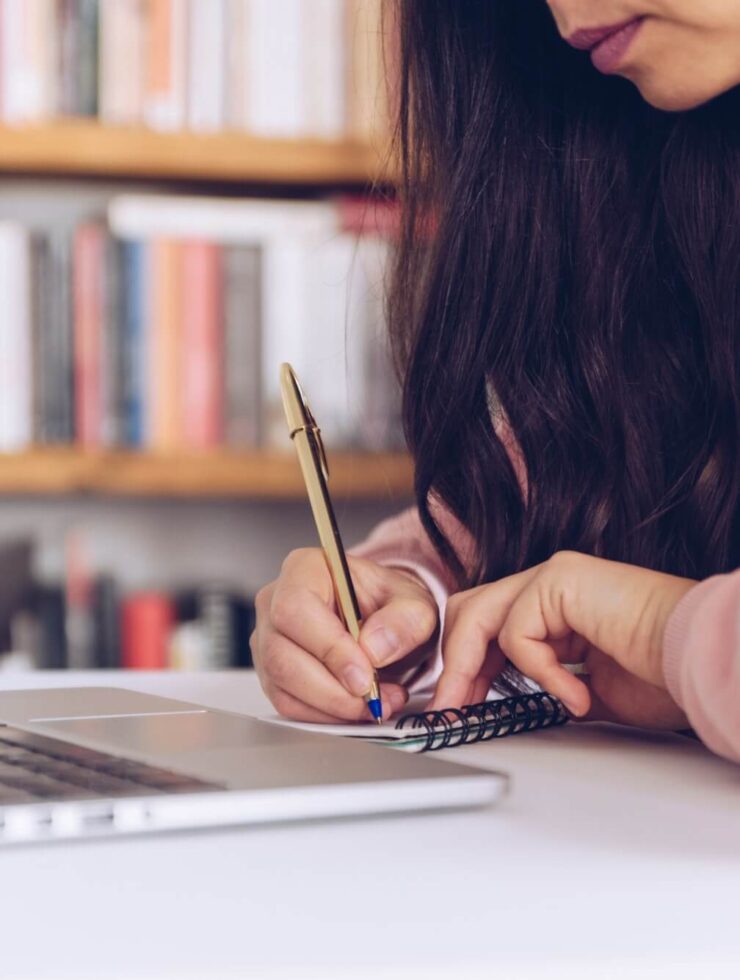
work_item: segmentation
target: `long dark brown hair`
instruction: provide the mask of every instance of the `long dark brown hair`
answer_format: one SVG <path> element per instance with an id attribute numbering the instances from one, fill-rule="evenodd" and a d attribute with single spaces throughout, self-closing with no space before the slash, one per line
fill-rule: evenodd
<path id="1" fill-rule="evenodd" d="M 402 167 L 403 228 L 391 293 L 391 341 L 404 381 L 404 423 L 416 466 L 416 495 L 423 524 L 463 586 L 490 581 L 541 562 L 558 550 L 571 549 L 699 579 L 740 565 L 740 407 L 738 349 L 740 321 L 740 92 L 733 91 L 696 110 L 675 115 L 652 109 L 624 79 L 599 76 L 585 55 L 563 44 L 544 0 L 397 0 L 401 42 L 398 134 Z M 473 567 L 464 570 L 429 510 L 430 495 L 436 495 L 471 532 L 479 550 Z M 487 384 L 520 449 L 528 481 L 523 490 L 506 447 L 490 422 Z"/>

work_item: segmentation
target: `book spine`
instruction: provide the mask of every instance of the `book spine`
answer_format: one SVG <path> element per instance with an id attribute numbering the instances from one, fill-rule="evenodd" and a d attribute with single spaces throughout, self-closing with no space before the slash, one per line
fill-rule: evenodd
<path id="1" fill-rule="evenodd" d="M 206 637 L 207 660 L 205 666 L 209 669 L 224 669 L 232 665 L 234 641 L 234 627 L 230 595 L 228 590 L 215 585 L 203 589 L 200 596 L 200 617 Z"/>
<path id="2" fill-rule="evenodd" d="M 146 122 L 153 128 L 167 131 L 181 128 L 184 124 L 186 115 L 186 68 L 188 0 L 148 0 L 146 27 L 147 37 L 147 65 L 144 116 Z"/>
<path id="3" fill-rule="evenodd" d="M 264 444 L 272 448 L 287 449 L 289 441 L 286 429 L 279 380 L 280 364 L 290 361 L 301 378 L 306 364 L 306 349 L 309 343 L 309 332 L 312 322 L 308 309 L 309 282 L 308 247 L 300 238 L 281 238 L 267 241 L 263 250 L 262 280 L 263 315 L 262 356 L 262 379 L 261 388 L 263 396 L 260 426 Z"/>
<path id="4" fill-rule="evenodd" d="M 49 19 L 46 15 L 50 7 L 50 0 L 24 0 L 20 2 L 7 1 L 0 6 L 0 68 L 2 100 L 2 117 L 8 124 L 36 121 L 49 113 L 49 74 L 51 67 L 50 60 L 52 56 Z"/>
<path id="5" fill-rule="evenodd" d="M 111 447 L 122 444 L 125 440 L 123 389 L 124 324 L 123 315 L 125 304 L 123 274 L 123 255 L 121 243 L 106 234 L 104 239 L 103 274 L 103 317 L 101 364 L 101 440 L 104 446 Z"/>
<path id="6" fill-rule="evenodd" d="M 32 58 L 34 66 L 35 80 L 32 90 L 34 107 L 30 117 L 37 119 L 48 119 L 54 115 L 56 100 L 55 84 L 56 78 L 56 39 L 58 32 L 56 4 L 51 0 L 34 0 L 32 7 Z"/>
<path id="7" fill-rule="evenodd" d="M 102 121 L 116 125 L 131 125 L 141 122 L 143 113 L 145 53 L 145 19 L 144 0 L 101 0 L 100 8 L 99 97 L 99 110 Z"/>
<path id="8" fill-rule="evenodd" d="M 144 242 L 126 241 L 122 243 L 123 256 L 124 308 L 122 312 L 123 326 L 123 352 L 122 363 L 123 369 L 122 392 L 125 422 L 125 441 L 128 446 L 139 448 L 145 444 L 147 433 L 147 411 L 145 385 L 147 358 L 147 325 L 148 267 L 147 246 Z"/>
<path id="9" fill-rule="evenodd" d="M 2 99 L 2 117 L 5 122 L 11 123 L 25 120 L 25 101 L 21 88 L 23 75 L 25 71 L 24 59 L 25 51 L 25 21 L 27 13 L 26 8 L 16 8 L 4 2 L 0 7 L 0 92 Z"/>
<path id="10" fill-rule="evenodd" d="M 227 246 L 223 251 L 224 274 L 224 312 L 225 438 L 227 445 L 236 448 L 255 448 L 260 440 L 259 426 L 261 397 L 260 387 L 262 279 L 262 252 L 258 246 Z"/>
<path id="11" fill-rule="evenodd" d="M 44 359 L 41 367 L 44 373 L 42 388 L 44 395 L 44 417 L 42 425 L 47 442 L 69 444 L 74 440 L 74 369 L 73 316 L 71 290 L 71 235 L 63 229 L 56 229 L 48 236 L 48 271 L 46 276 L 40 326 Z"/>
<path id="12" fill-rule="evenodd" d="M 180 324 L 182 313 L 181 244 L 173 240 L 157 239 L 150 244 L 152 273 L 150 299 L 151 356 L 148 367 L 148 400 L 151 407 L 151 423 L 150 444 L 153 448 L 166 451 L 175 449 L 181 442 L 179 413 L 180 391 L 180 373 L 178 369 L 181 356 Z"/>
<path id="13" fill-rule="evenodd" d="M 200 0 L 189 0 L 190 25 L 189 48 L 189 60 L 188 124 L 191 129 L 202 132 L 217 131 L 223 129 L 225 116 L 224 67 L 227 55 L 226 34 L 226 8 L 224 0 L 212 0 L 206 5 Z"/>
<path id="14" fill-rule="evenodd" d="M 77 62 L 75 67 L 77 75 L 76 87 L 77 91 L 77 101 L 76 110 L 79 115 L 90 117 L 96 116 L 98 111 L 98 41 L 99 37 L 98 22 L 98 0 L 77 0 Z"/>
<path id="15" fill-rule="evenodd" d="M 265 137 L 294 138 L 304 134 L 306 126 L 306 116 L 304 74 L 304 17 L 309 14 L 302 0 L 282 0 L 279 18 L 275 13 L 273 5 L 262 0 L 251 0 L 248 11 L 250 45 L 248 53 L 249 75 L 248 83 L 249 111 L 249 129 L 256 134 Z"/>
<path id="16" fill-rule="evenodd" d="M 66 605 L 65 628 L 67 644 L 67 657 L 68 665 L 71 669 L 84 670 L 95 666 L 93 657 L 94 649 L 92 596 L 92 586 L 84 539 L 79 532 L 73 530 L 67 536 L 65 543 L 65 589 Z"/>
<path id="17" fill-rule="evenodd" d="M 172 603 L 167 596 L 157 593 L 140 593 L 127 597 L 122 604 L 121 627 L 121 659 L 123 668 L 157 670 L 166 669 L 169 665 L 169 643 L 174 624 L 174 612 Z"/>
<path id="18" fill-rule="evenodd" d="M 37 667 L 56 670 L 67 668 L 68 663 L 65 620 L 66 615 L 65 592 L 60 586 L 40 586 L 35 596 L 35 610 L 39 628 Z"/>
<path id="19" fill-rule="evenodd" d="M 253 600 L 248 599 L 242 596 L 232 596 L 232 607 L 234 638 L 234 643 L 231 664 L 236 668 L 248 668 L 253 667 L 253 663 L 250 644 L 250 638 L 256 625 L 256 614 Z"/>
<path id="20" fill-rule="evenodd" d="M 78 0 L 58 0 L 58 69 L 58 82 L 57 111 L 63 116 L 74 116 L 78 113 L 79 97 L 78 85 L 79 79 L 78 67 L 79 61 L 79 24 L 80 10 Z"/>
<path id="21" fill-rule="evenodd" d="M 348 49 L 346 90 L 347 94 L 346 127 L 349 135 L 359 140 L 371 141 L 389 131 L 388 82 L 386 78 L 385 51 L 383 36 L 383 0 L 348 0 L 346 27 Z"/>
<path id="22" fill-rule="evenodd" d="M 249 0 L 226 0 L 226 68 L 224 122 L 227 129 L 244 130 L 248 128 L 249 30 Z"/>
<path id="23" fill-rule="evenodd" d="M 112 233 L 126 239 L 145 239 L 157 237 L 208 239 L 223 243 L 259 244 L 269 238 L 311 236 L 317 241 L 330 239 L 339 229 L 339 211 L 331 201 L 281 201 L 258 199 L 241 200 L 167 195 L 147 195 L 123 194 L 112 198 L 108 207 L 108 222 Z"/>
<path id="24" fill-rule="evenodd" d="M 210 449 L 221 443 L 223 430 L 223 332 L 221 248 L 213 243 L 201 241 L 190 241 L 183 244 L 182 265 L 185 294 L 183 300 L 182 424 L 184 441 L 191 449 Z"/>
<path id="25" fill-rule="evenodd" d="M 311 323 L 320 323 L 322 328 L 311 332 L 311 343 L 304 346 L 302 366 L 294 365 L 308 392 L 312 406 L 320 419 L 323 439 L 326 445 L 335 448 L 349 448 L 352 444 L 357 421 L 349 415 L 349 396 L 346 367 L 347 349 L 357 343 L 356 332 L 347 320 L 350 292 L 350 276 L 356 244 L 354 235 L 336 235 L 331 241 L 322 243 L 318 249 L 305 249 L 306 274 L 306 301 L 307 311 L 304 317 L 304 329 L 309 332 Z M 332 384 L 326 384 L 326 377 L 332 378 Z"/>
<path id="26" fill-rule="evenodd" d="M 41 445 L 47 442 L 46 420 L 47 380 L 48 339 L 45 327 L 46 309 L 48 305 L 48 277 L 50 269 L 48 243 L 45 235 L 39 231 L 31 234 L 31 309 L 32 365 L 33 376 L 32 389 L 33 441 Z"/>
<path id="27" fill-rule="evenodd" d="M 75 401 L 76 440 L 84 448 L 98 448 L 102 442 L 102 361 L 104 304 L 103 299 L 104 252 L 104 231 L 100 225 L 85 224 L 78 227 L 74 240 L 73 280 L 74 324 Z"/>
<path id="28" fill-rule="evenodd" d="M 392 365 L 387 335 L 385 308 L 385 278 L 392 250 L 391 243 L 378 235 L 365 235 L 359 239 L 353 268 L 352 307 L 350 314 L 351 333 L 357 340 L 350 348 L 349 366 L 350 390 L 353 396 L 352 413 L 357 419 L 358 447 L 368 451 L 401 450 L 405 445 L 401 416 L 401 389 Z"/>
<path id="29" fill-rule="evenodd" d="M 27 449 L 32 437 L 32 397 L 30 252 L 29 236 L 25 228 L 13 222 L 0 224 L 0 275 L 2 282 L 0 293 L 4 298 L 4 315 L 0 338 L 0 450 L 11 452 Z"/>
<path id="30" fill-rule="evenodd" d="M 341 137 L 345 127 L 346 103 L 346 8 L 345 0 L 312 0 L 310 17 L 305 20 L 304 59 L 306 114 L 306 129 L 312 135 L 329 139 Z"/>
<path id="31" fill-rule="evenodd" d="M 115 579 L 108 575 L 99 575 L 94 582 L 92 604 L 93 616 L 94 653 L 93 657 L 94 665 L 99 668 L 115 669 L 121 667 L 120 609 L 118 591 Z"/>

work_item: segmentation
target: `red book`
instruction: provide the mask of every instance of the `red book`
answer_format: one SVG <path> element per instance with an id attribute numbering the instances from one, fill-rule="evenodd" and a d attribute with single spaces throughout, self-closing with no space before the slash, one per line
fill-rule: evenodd
<path id="1" fill-rule="evenodd" d="M 182 376 L 181 401 L 183 441 L 188 448 L 209 449 L 221 444 L 223 435 L 223 332 L 221 250 L 217 244 L 203 241 L 189 241 L 182 245 L 181 272 L 183 286 L 182 307 Z"/>
<path id="2" fill-rule="evenodd" d="M 105 232 L 101 226 L 89 224 L 78 227 L 75 235 L 73 257 L 73 278 L 75 401 L 75 432 L 78 443 L 87 448 L 100 447 L 102 440 L 102 335 L 104 319 Z"/>
<path id="3" fill-rule="evenodd" d="M 174 624 L 174 609 L 171 600 L 165 595 L 153 592 L 142 592 L 129 597 L 122 604 L 121 622 L 122 638 L 122 667 L 130 669 L 165 669 L 169 667 L 169 643 Z"/>
<path id="4" fill-rule="evenodd" d="M 366 196 L 346 195 L 338 198 L 339 222 L 342 231 L 359 236 L 365 235 L 374 236 L 392 241 L 400 239 L 402 218 L 402 204 L 396 199 L 376 199 Z M 438 227 L 436 216 L 432 210 L 419 216 L 416 231 L 425 240 L 432 240 Z"/>
<path id="5" fill-rule="evenodd" d="M 149 378 L 149 404 L 151 408 L 151 427 L 149 441 L 152 448 L 166 451 L 178 448 L 180 441 L 179 421 L 180 379 L 178 370 L 180 363 L 180 331 L 182 284 L 180 277 L 180 245 L 174 240 L 156 239 L 152 242 L 151 263 L 150 327 L 151 331 Z"/>

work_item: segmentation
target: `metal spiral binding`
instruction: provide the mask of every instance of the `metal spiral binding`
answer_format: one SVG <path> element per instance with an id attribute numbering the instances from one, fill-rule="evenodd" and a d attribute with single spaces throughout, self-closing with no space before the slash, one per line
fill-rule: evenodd
<path id="1" fill-rule="evenodd" d="M 396 729 L 411 730 L 425 729 L 427 740 L 422 751 L 431 751 L 479 741 L 484 741 L 529 731 L 565 724 L 570 718 L 561 702 L 546 692 L 539 692 L 521 696 L 489 701 L 465 706 L 461 709 L 448 709 L 440 711 L 430 711 L 406 715 L 397 720 Z"/>

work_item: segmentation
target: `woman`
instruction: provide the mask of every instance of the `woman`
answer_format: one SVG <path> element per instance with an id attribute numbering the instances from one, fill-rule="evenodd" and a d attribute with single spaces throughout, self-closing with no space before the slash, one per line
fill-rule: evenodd
<path id="1" fill-rule="evenodd" d="M 522 673 L 564 701 L 573 715 L 673 729 L 692 727 L 713 750 L 740 762 L 740 366 L 740 0 L 413 0 L 398 4 L 401 36 L 400 136 L 403 164 L 404 227 L 391 298 L 391 337 L 404 380 L 404 422 L 416 465 L 417 508 L 381 525 L 350 561 L 365 619 L 360 644 L 355 644 L 337 619 L 324 559 L 312 548 L 289 555 L 278 580 L 259 592 L 253 652 L 263 686 L 279 711 L 302 720 L 364 719 L 371 667 L 380 667 L 385 714 L 400 710 L 411 688 L 432 687 L 434 707 L 458 706 L 523 683 Z M 576 677 L 562 664 L 584 662 L 586 674 Z"/>

